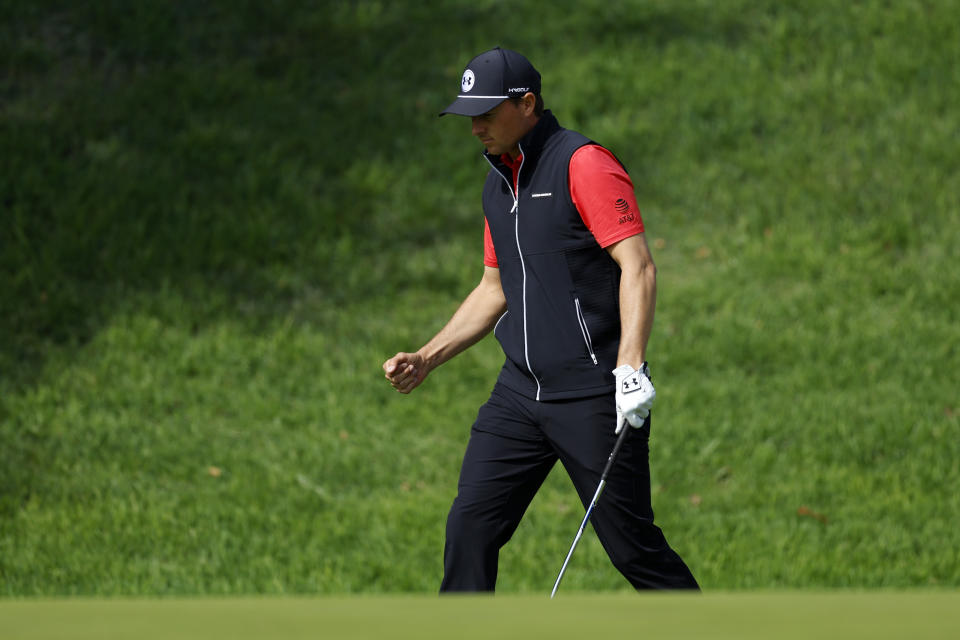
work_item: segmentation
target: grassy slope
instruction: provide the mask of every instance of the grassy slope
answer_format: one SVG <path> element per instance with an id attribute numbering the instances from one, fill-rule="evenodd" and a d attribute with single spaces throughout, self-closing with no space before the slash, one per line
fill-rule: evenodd
<path id="1" fill-rule="evenodd" d="M 651 352 L 659 393 L 653 444 L 654 504 L 667 535 L 708 589 L 960 585 L 957 414 L 960 162 L 953 134 L 958 128 L 957 3 L 816 3 L 588 2 L 544 18 L 537 8 L 491 1 L 417 10 L 399 3 L 247 4 L 140 3 L 134 11 L 103 3 L 39 3 L 0 12 L 0 204 L 0 594 L 312 593 L 432 591 L 438 582 L 442 529 L 469 425 L 501 362 L 496 345 L 487 340 L 438 372 L 414 398 L 399 398 L 380 381 L 379 363 L 394 351 L 416 347 L 438 328 L 479 275 L 478 191 L 483 170 L 462 119 L 436 119 L 470 54 L 497 43 L 525 50 L 545 75 L 545 96 L 562 121 L 611 146 L 632 171 L 660 272 L 660 302 Z M 580 519 L 567 479 L 555 473 L 503 555 L 500 585 L 503 591 L 547 591 Z M 588 536 L 564 582 L 569 589 L 620 589 L 626 586 Z"/>

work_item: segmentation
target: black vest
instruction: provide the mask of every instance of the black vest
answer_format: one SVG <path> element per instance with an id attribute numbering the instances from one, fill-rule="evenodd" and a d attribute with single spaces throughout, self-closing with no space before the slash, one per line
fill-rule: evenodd
<path id="1" fill-rule="evenodd" d="M 508 309 L 493 330 L 507 357 L 499 381 L 523 395 L 543 401 L 612 393 L 620 333 L 619 304 L 620 267 L 598 243 L 583 221 L 570 196 L 568 176 L 569 161 L 575 150 L 592 142 L 580 134 L 562 127 L 548 110 L 531 131 L 519 142 L 523 160 L 519 173 L 518 198 L 513 197 L 513 172 L 497 157 L 484 154 L 492 166 L 483 189 L 483 207 L 491 232 Z"/>

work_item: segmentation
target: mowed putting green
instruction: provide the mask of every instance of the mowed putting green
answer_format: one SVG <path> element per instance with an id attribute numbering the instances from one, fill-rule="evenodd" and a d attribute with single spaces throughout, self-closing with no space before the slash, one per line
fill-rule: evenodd
<path id="1" fill-rule="evenodd" d="M 530 596 L 465 597 L 407 596 L 379 597 L 91 600 L 83 599 L 14 601 L 0 602 L 0 636 L 6 640 L 61 638 L 208 639 L 212 638 L 253 639 L 340 638 L 352 639 L 421 638 L 565 638 L 573 637 L 726 638 L 746 639 L 899 638 L 960 638 L 960 592 L 835 592 L 831 593 L 588 595 L 559 594 L 555 600 Z"/>

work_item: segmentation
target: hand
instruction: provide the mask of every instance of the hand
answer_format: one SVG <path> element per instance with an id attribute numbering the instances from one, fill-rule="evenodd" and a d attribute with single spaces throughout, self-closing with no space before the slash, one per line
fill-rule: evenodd
<path id="1" fill-rule="evenodd" d="M 405 353 L 401 352 L 386 361 L 383 365 L 386 378 L 397 391 L 407 394 L 415 388 L 426 378 L 428 371 L 423 357 L 416 353 Z"/>
<path id="2" fill-rule="evenodd" d="M 655 391 L 649 376 L 649 370 L 645 361 L 639 370 L 634 370 L 631 365 L 622 365 L 613 370 L 616 380 L 616 387 L 615 396 L 617 415 L 616 435 L 620 433 L 625 422 L 629 422 L 633 427 L 638 428 L 642 427 L 650 412 L 655 395 Z"/>

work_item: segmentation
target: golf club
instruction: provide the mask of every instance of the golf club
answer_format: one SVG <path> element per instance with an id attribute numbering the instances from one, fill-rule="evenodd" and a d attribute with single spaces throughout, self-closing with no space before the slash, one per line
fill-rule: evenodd
<path id="1" fill-rule="evenodd" d="M 593 510 L 597 503 L 600 495 L 605 486 L 608 474 L 613 465 L 619 450 L 631 428 L 629 424 L 625 423 L 603 470 L 599 484 L 587 509 L 586 513 L 562 566 L 552 590 L 550 598 L 554 598 L 569 562 L 588 522 Z"/>

